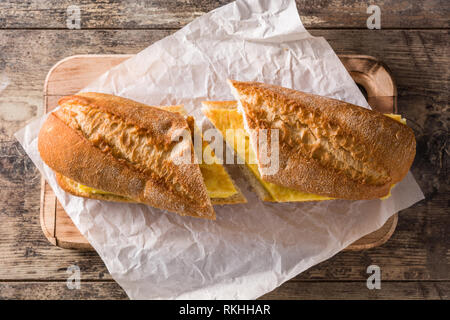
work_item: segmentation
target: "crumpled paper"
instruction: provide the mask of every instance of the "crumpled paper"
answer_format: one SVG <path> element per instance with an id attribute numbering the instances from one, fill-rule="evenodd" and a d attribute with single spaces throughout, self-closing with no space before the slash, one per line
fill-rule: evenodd
<path id="1" fill-rule="evenodd" d="M 248 204 L 216 206 L 217 221 L 210 221 L 181 216 L 139 204 L 114 203 L 75 197 L 64 192 L 56 183 L 54 173 L 42 162 L 37 149 L 37 135 L 45 116 L 30 124 L 17 133 L 16 137 L 47 180 L 66 211 L 103 260 L 112 276 L 132 299 L 254 299 L 268 292 L 312 266 L 329 258 L 363 236 L 381 227 L 391 215 L 423 199 L 423 194 L 411 174 L 395 186 L 389 200 L 349 201 L 339 200 L 303 203 L 266 203 L 259 200 L 242 178 L 236 180 L 248 199 Z M 110 93 L 153 105 L 184 104 L 187 110 L 201 122 L 200 101 L 211 99 L 233 99 L 225 79 L 261 81 L 343 100 L 366 107 L 367 102 L 325 39 L 311 36 L 302 25 L 294 1 L 240 0 L 203 15 L 177 32 L 155 43 L 135 56 L 107 72 L 83 90 Z"/>

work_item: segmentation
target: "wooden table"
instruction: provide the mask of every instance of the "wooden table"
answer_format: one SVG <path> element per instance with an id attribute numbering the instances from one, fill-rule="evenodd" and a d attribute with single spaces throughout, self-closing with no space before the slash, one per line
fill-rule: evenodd
<path id="1" fill-rule="evenodd" d="M 381 247 L 359 252 L 343 252 L 305 272 L 263 297 L 273 299 L 392 299 L 448 299 L 450 290 L 449 209 L 449 97 L 449 23 L 450 9 L 447 1 L 409 1 L 381 0 L 376 2 L 381 8 L 381 30 L 366 29 L 367 5 L 360 1 L 296 1 L 304 24 L 313 35 L 325 37 L 337 53 L 367 54 L 377 57 L 389 66 L 397 82 L 399 112 L 406 117 L 415 132 L 417 140 L 417 154 L 412 170 L 426 196 L 425 200 L 400 213 L 398 226 L 392 238 Z M 40 174 L 12 135 L 30 120 L 42 114 L 42 92 L 45 75 L 54 63 L 69 55 L 109 53 L 119 54 L 136 53 L 150 44 L 170 34 L 195 18 L 227 2 L 206 0 L 185 2 L 173 0 L 139 1 L 132 5 L 125 2 L 108 0 L 98 3 L 83 1 L 81 6 L 81 30 L 68 30 L 66 24 L 66 9 L 73 1 L 0 1 L 0 91 L 0 97 L 0 299 L 16 298 L 21 299 L 126 299 L 125 293 L 112 279 L 97 253 L 60 249 L 46 241 L 39 224 Z M 367 267 L 373 263 L 381 267 L 382 281 L 380 290 L 368 290 L 366 286 Z M 66 285 L 67 269 L 71 264 L 81 267 L 81 290 L 69 290 Z"/>

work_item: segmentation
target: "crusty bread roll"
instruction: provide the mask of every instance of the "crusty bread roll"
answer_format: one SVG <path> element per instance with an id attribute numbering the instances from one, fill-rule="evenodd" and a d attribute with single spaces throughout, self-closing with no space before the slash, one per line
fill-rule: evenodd
<path id="1" fill-rule="evenodd" d="M 255 82 L 243 82 L 228 80 L 244 118 L 244 122 L 253 146 L 258 146 L 257 133 L 260 128 L 270 130 L 279 129 L 279 171 L 266 175 L 263 164 L 259 164 L 260 172 L 263 180 L 300 191 L 337 198 L 354 200 L 382 198 L 388 194 L 391 186 L 403 179 L 411 166 L 415 155 L 415 140 L 413 132 L 409 127 L 379 113 L 345 102 L 272 85 Z M 255 150 L 259 161 L 261 157 L 260 150 Z"/>
<path id="2" fill-rule="evenodd" d="M 189 129 L 186 119 L 179 114 L 142 104 L 128 99 L 100 93 L 79 93 L 79 94 L 62 98 L 59 102 L 61 108 L 50 114 L 40 131 L 38 139 L 38 148 L 44 162 L 58 174 L 69 179 L 57 179 L 64 185 L 70 186 L 70 180 L 94 188 L 137 202 L 143 203 L 183 215 L 214 219 L 215 215 L 198 164 L 194 162 L 175 164 L 173 156 L 183 152 L 190 152 L 191 160 L 195 157 L 191 139 L 173 140 L 178 133 Z"/>

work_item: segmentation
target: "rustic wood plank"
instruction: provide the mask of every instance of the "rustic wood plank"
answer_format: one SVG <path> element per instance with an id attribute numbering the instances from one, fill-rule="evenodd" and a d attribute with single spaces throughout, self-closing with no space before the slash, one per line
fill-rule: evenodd
<path id="1" fill-rule="evenodd" d="M 385 62 L 391 70 L 397 83 L 399 112 L 407 116 L 415 132 L 418 143 L 417 156 L 412 170 L 427 198 L 418 204 L 401 212 L 397 229 L 392 238 L 381 247 L 363 252 L 344 252 L 306 271 L 297 279 L 308 280 L 366 280 L 366 267 L 372 263 L 381 266 L 384 280 L 449 280 L 449 249 L 448 196 L 449 192 L 448 133 L 448 46 L 449 38 L 447 30 L 412 31 L 326 30 L 313 30 L 315 36 L 324 36 L 338 53 L 370 54 Z M 83 279 L 111 279 L 105 267 L 96 253 L 80 252 L 56 248 L 46 240 L 39 225 L 40 174 L 11 135 L 17 130 L 42 111 L 42 90 L 45 76 L 54 63 L 67 56 L 76 54 L 113 53 L 135 53 L 172 32 L 157 30 L 99 30 L 79 31 L 57 30 L 0 30 L 0 70 L 10 78 L 10 84 L 0 95 L 0 200 L 2 204 L 0 210 L 0 280 L 37 279 L 41 280 L 66 279 L 66 268 L 73 264 L 79 265 L 83 273 Z"/>
<path id="2" fill-rule="evenodd" d="M 440 101 L 447 100 L 448 95 L 446 92 L 448 87 L 450 70 L 444 66 L 448 66 L 448 47 L 439 44 L 447 43 L 450 39 L 448 30 L 430 31 L 378 31 L 374 33 L 370 31 L 345 30 L 339 33 L 331 30 L 315 30 L 311 33 L 316 36 L 324 36 L 337 53 L 357 54 L 363 52 L 370 54 L 387 64 L 393 74 L 398 88 L 399 106 L 402 105 L 401 97 L 406 94 L 419 96 L 423 94 L 438 93 L 434 98 Z M 405 106 L 405 108 L 413 109 Z"/>
<path id="3" fill-rule="evenodd" d="M 4 100 L 7 96 L 18 97 L 31 90 L 37 98 L 36 90 L 42 88 L 45 77 L 49 69 L 59 60 L 75 54 L 99 54 L 110 53 L 114 54 L 135 53 L 143 49 L 148 45 L 174 32 L 163 30 L 90 30 L 86 31 L 74 30 L 0 30 L 0 56 L 0 65 L 2 72 L 10 79 L 10 85 L 5 89 Z M 442 101 L 446 97 L 448 85 L 448 68 L 443 68 L 447 63 L 449 34 L 447 30 L 415 31 L 329 30 L 315 30 L 311 33 L 316 36 L 324 36 L 338 53 L 369 54 L 386 63 L 393 73 L 399 89 L 408 90 L 418 95 L 431 92 L 445 95 L 436 97 Z M 18 99 L 18 105 L 25 104 Z M 33 47 L 33 55 L 29 49 Z M 29 115 L 25 111 L 21 114 Z"/>
<path id="4" fill-rule="evenodd" d="M 262 300 L 266 299 L 285 300 L 295 300 L 299 299 L 308 300 L 312 299 L 335 300 L 347 300 L 364 299 L 373 300 L 378 299 L 393 300 L 397 299 L 412 300 L 435 299 L 441 299 L 445 300 L 449 299 L 450 287 L 450 282 L 423 282 L 395 281 L 389 282 L 381 281 L 381 289 L 368 290 L 365 281 L 349 282 L 300 282 L 290 281 L 260 298 Z"/>
<path id="5" fill-rule="evenodd" d="M 365 281 L 347 282 L 325 282 L 321 281 L 315 282 L 289 281 L 271 292 L 261 297 L 260 300 L 273 299 L 293 300 L 324 299 L 334 299 L 338 300 L 349 299 L 407 299 L 411 300 L 426 299 L 439 299 L 448 300 L 450 296 L 450 282 L 398 281 L 382 281 L 380 290 L 368 290 Z M 107 299 L 128 299 L 125 293 L 116 282 L 97 282 L 93 281 L 85 282 L 81 280 L 80 289 L 68 289 L 65 281 L 55 282 L 0 282 L 0 299 L 96 299 L 100 300 Z"/>
<path id="6" fill-rule="evenodd" d="M 78 3 L 68 0 L 61 1 L 55 0 L 12 1 L 0 1 L 0 28 L 41 28 L 50 29 L 67 27 L 67 8 L 71 5 L 77 4 L 81 11 L 81 25 L 82 29 L 102 28 L 137 29 L 168 28 L 178 28 L 182 27 L 196 18 L 233 0 L 220 1 L 216 0 L 184 1 L 180 0 L 132 1 L 118 1 L 110 0 L 98 2 L 90 1 L 85 1 Z M 381 28 L 448 28 L 450 9 L 447 1 L 443 0 L 413 1 L 380 0 L 375 3 L 381 8 Z M 327 0 L 313 1 L 296 0 L 297 6 L 304 25 L 308 28 L 366 28 L 366 22 L 368 17 L 367 8 L 372 3 L 364 1 Z"/>
<path id="7" fill-rule="evenodd" d="M 80 289 L 69 289 L 65 281 L 53 282 L 19 282 L 15 281 L 9 282 L 0 282 L 0 299 L 29 300 L 81 300 L 79 299 L 88 300 L 105 300 L 109 299 L 126 300 L 128 297 L 120 286 L 115 281 L 99 282 L 83 282 L 83 279 L 80 284 Z"/>

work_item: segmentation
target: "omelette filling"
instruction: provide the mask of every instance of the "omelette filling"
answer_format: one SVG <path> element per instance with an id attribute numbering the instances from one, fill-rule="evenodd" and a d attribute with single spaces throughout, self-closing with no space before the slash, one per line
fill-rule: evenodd
<path id="1" fill-rule="evenodd" d="M 244 160 L 245 164 L 254 175 L 264 188 L 270 195 L 275 202 L 293 202 L 316 201 L 329 200 L 334 198 L 307 193 L 284 187 L 268 182 L 262 180 L 257 166 L 256 155 L 253 149 L 250 145 L 250 141 L 248 133 L 244 129 L 243 115 L 239 113 L 237 108 L 216 108 L 207 110 L 205 113 L 214 126 L 219 130 L 229 146 L 231 145 L 240 158 Z M 406 120 L 401 118 L 401 115 L 391 114 L 385 114 L 389 117 L 406 125 Z M 392 194 L 390 193 L 381 199 L 387 199 Z M 238 146 L 244 145 L 244 148 Z"/>
<path id="2" fill-rule="evenodd" d="M 200 168 L 206 187 L 208 196 L 211 198 L 219 198 L 221 199 L 230 197 L 237 193 L 237 191 L 228 174 L 225 170 L 220 164 L 213 163 L 211 164 L 200 164 Z M 83 193 L 95 194 L 110 195 L 116 195 L 112 193 L 90 187 L 77 183 L 79 191 Z"/>

